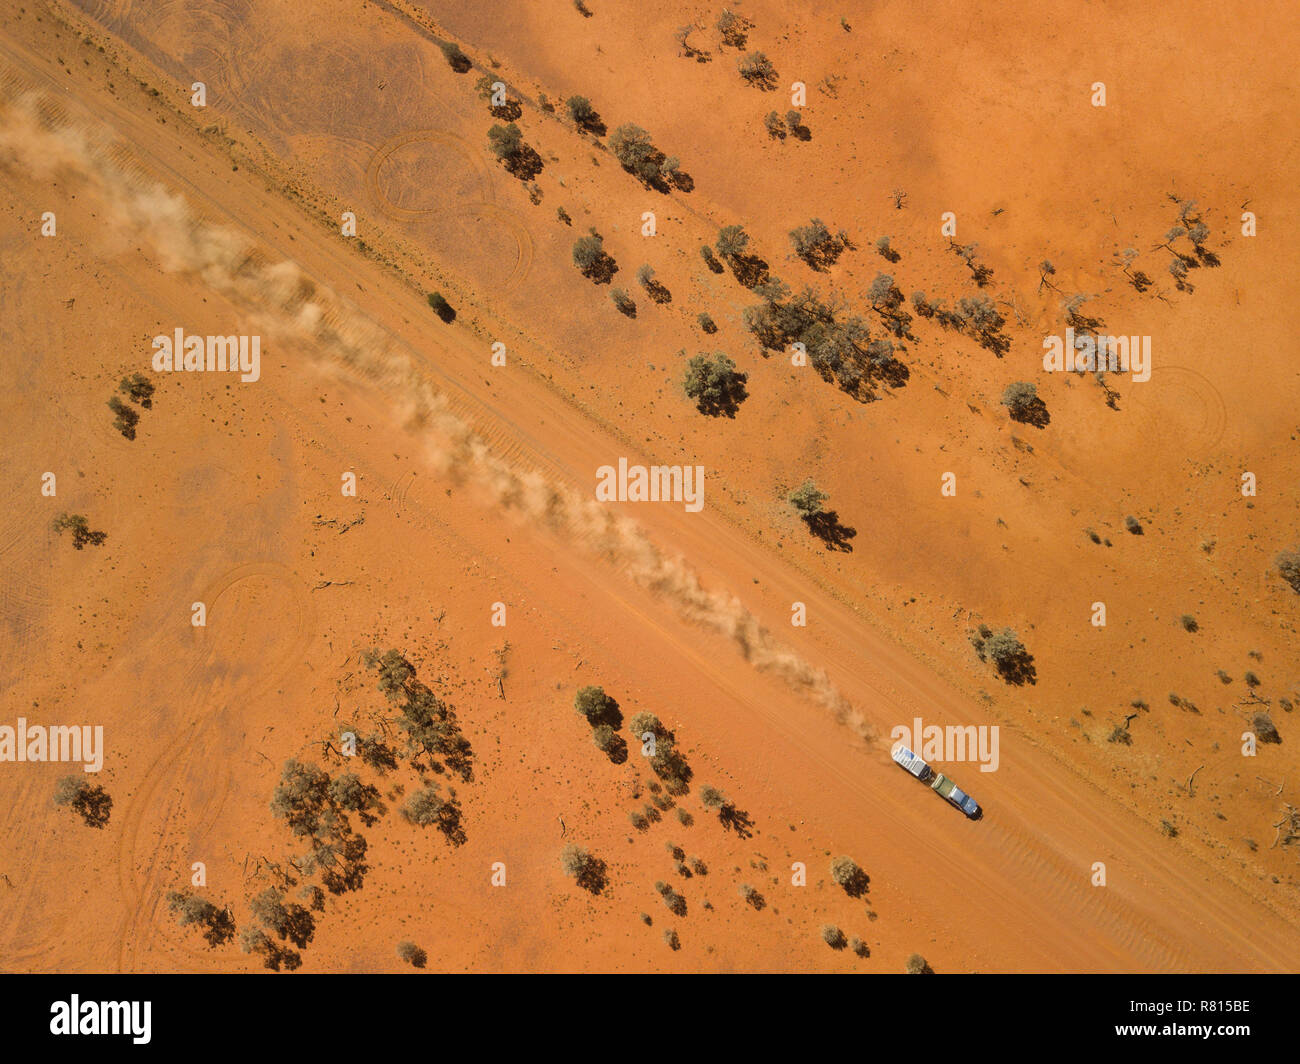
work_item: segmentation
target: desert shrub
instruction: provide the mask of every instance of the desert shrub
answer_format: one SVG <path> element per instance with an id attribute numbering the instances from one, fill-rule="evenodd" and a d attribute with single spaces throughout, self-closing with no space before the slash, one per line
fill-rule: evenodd
<path id="1" fill-rule="evenodd" d="M 598 284 L 608 284 L 618 269 L 617 264 L 604 250 L 602 237 L 593 228 L 587 236 L 581 237 L 575 242 L 572 252 L 573 260 L 584 276 Z"/>
<path id="2" fill-rule="evenodd" d="M 715 334 L 718 330 L 716 324 L 708 313 L 701 312 L 697 317 L 697 321 L 700 327 L 703 332 L 710 335 Z"/>
<path id="3" fill-rule="evenodd" d="M 706 415 L 715 416 L 722 414 L 733 417 L 740 404 L 747 398 L 746 384 L 748 375 L 737 371 L 734 361 L 719 351 L 711 357 L 705 354 L 694 356 L 687 365 L 682 384 L 686 395 L 695 402 L 698 410 Z"/>
<path id="4" fill-rule="evenodd" d="M 1275 561 L 1280 576 L 1296 593 L 1300 595 L 1300 550 L 1290 550 L 1279 553 Z"/>
<path id="5" fill-rule="evenodd" d="M 56 785 L 54 800 L 56 805 L 70 807 L 72 811 L 82 817 L 84 823 L 89 827 L 103 828 L 109 821 L 112 805 L 112 799 L 100 785 L 92 785 L 82 777 L 69 775 L 61 778 Z"/>
<path id="6" fill-rule="evenodd" d="M 262 955 L 265 968 L 278 972 L 283 968 L 291 971 L 301 967 L 301 956 L 297 951 L 282 945 L 271 938 L 262 928 L 247 924 L 239 935 L 242 952 Z"/>
<path id="7" fill-rule="evenodd" d="M 740 58 L 738 62 L 738 67 L 741 77 L 751 85 L 763 91 L 769 91 L 775 88 L 777 81 L 777 73 L 774 66 L 763 52 L 752 52 Z"/>
<path id="8" fill-rule="evenodd" d="M 1197 632 L 1199 628 L 1198 623 L 1192 615 L 1184 614 L 1180 616 L 1179 622 L 1182 628 L 1189 633 L 1193 633 Z"/>
<path id="9" fill-rule="evenodd" d="M 681 947 L 679 936 L 674 929 L 664 929 L 662 936 L 664 941 L 672 951 L 679 951 Z"/>
<path id="10" fill-rule="evenodd" d="M 427 953 L 413 942 L 407 940 L 399 943 L 396 948 L 397 955 L 400 959 L 416 968 L 425 968 L 427 961 Z"/>
<path id="11" fill-rule="evenodd" d="M 761 911 L 766 905 L 765 899 L 759 891 L 749 883 L 742 883 L 738 888 L 738 892 L 745 901 L 748 904 L 757 911 Z"/>
<path id="12" fill-rule="evenodd" d="M 633 827 L 639 831 L 644 831 L 648 829 L 650 822 L 647 816 L 641 810 L 633 810 L 629 812 L 629 819 Z"/>
<path id="13" fill-rule="evenodd" d="M 230 942 L 235 936 L 235 923 L 228 909 L 220 909 L 216 905 L 189 892 L 170 891 L 167 896 L 168 909 L 175 915 L 180 926 L 196 925 L 201 928 L 204 938 L 212 948 Z"/>
<path id="14" fill-rule="evenodd" d="M 1176 825 L 1167 819 L 1161 819 L 1161 828 L 1162 832 L 1166 837 L 1173 838 L 1178 837 L 1179 831 Z"/>
<path id="15" fill-rule="evenodd" d="M 629 318 L 637 318 L 637 307 L 635 302 L 623 288 L 613 288 L 610 292 L 610 298 L 617 310 Z"/>
<path id="16" fill-rule="evenodd" d="M 905 970 L 907 974 L 933 974 L 933 970 L 923 956 L 917 953 L 908 956 L 905 966 Z"/>
<path id="17" fill-rule="evenodd" d="M 1022 423 L 1043 427 L 1049 420 L 1045 404 L 1037 394 L 1036 386 L 1030 382 L 1016 381 L 1008 385 L 1004 390 L 1001 400 L 1002 405 L 1007 407 L 1012 420 Z"/>
<path id="18" fill-rule="evenodd" d="M 63 513 L 55 519 L 52 528 L 60 536 L 64 531 L 71 530 L 73 534 L 72 542 L 75 549 L 82 550 L 87 544 L 100 545 L 106 540 L 106 533 L 99 531 L 91 531 L 87 520 L 83 515 Z"/>
<path id="19" fill-rule="evenodd" d="M 293 902 L 286 902 L 283 892 L 275 887 L 268 887 L 251 899 L 250 910 L 253 917 L 267 930 L 275 933 L 280 939 L 290 941 L 300 949 L 306 948 L 315 933 L 315 919 L 307 908 Z"/>
<path id="20" fill-rule="evenodd" d="M 722 274 L 724 267 L 715 256 L 712 248 L 707 245 L 702 245 L 699 250 L 700 254 L 710 271 L 716 274 Z"/>
<path id="21" fill-rule="evenodd" d="M 509 173 L 523 181 L 532 180 L 543 169 L 543 164 L 538 153 L 524 142 L 521 130 L 513 121 L 503 125 L 499 123 L 493 125 L 488 132 L 489 148 L 497 159 L 502 162 Z"/>
<path id="22" fill-rule="evenodd" d="M 847 939 L 840 927 L 830 924 L 823 924 L 820 930 L 822 940 L 834 950 L 841 950 L 847 947 Z"/>
<path id="23" fill-rule="evenodd" d="M 1251 725 L 1252 730 L 1260 743 L 1281 744 L 1281 737 L 1269 713 L 1261 710 L 1253 715 Z"/>
<path id="24" fill-rule="evenodd" d="M 818 489 L 813 480 L 809 479 L 790 494 L 789 500 L 801 517 L 805 519 L 813 518 L 824 512 L 824 505 L 829 499 L 828 495 Z"/>
<path id="25" fill-rule="evenodd" d="M 567 226 L 572 226 L 572 218 L 565 209 L 562 207 L 557 207 L 556 214 L 557 219 Z"/>
<path id="26" fill-rule="evenodd" d="M 427 300 L 429 305 L 441 320 L 445 323 L 450 323 L 455 319 L 456 313 L 446 299 L 438 292 L 428 293 Z"/>
<path id="27" fill-rule="evenodd" d="M 786 126 L 784 121 L 776 111 L 770 111 L 764 120 L 764 126 L 770 138 L 780 140 L 785 138 L 787 134 Z"/>
<path id="28" fill-rule="evenodd" d="M 796 109 L 790 109 L 785 116 L 785 121 L 792 136 L 801 141 L 807 141 L 811 139 L 811 132 L 803 122 L 801 112 Z"/>
<path id="29" fill-rule="evenodd" d="M 865 958 L 870 956 L 870 950 L 866 943 L 859 937 L 852 937 L 849 942 L 849 950 L 859 957 Z"/>
<path id="30" fill-rule="evenodd" d="M 869 877 L 857 863 L 847 856 L 840 856 L 833 859 L 830 866 L 832 878 L 850 897 L 858 897 L 865 893 L 869 886 Z"/>
<path id="31" fill-rule="evenodd" d="M 690 869 L 694 875 L 701 876 L 708 874 L 708 868 L 706 863 L 700 857 L 694 857 L 689 860 Z"/>
<path id="32" fill-rule="evenodd" d="M 362 820 L 368 824 L 374 820 L 373 812 L 382 808 L 379 792 L 373 785 L 365 784 L 355 773 L 344 773 L 330 781 L 328 791 L 331 801 L 341 809 L 359 814 Z"/>
<path id="33" fill-rule="evenodd" d="M 449 788 L 447 798 L 442 798 L 438 784 L 430 782 L 426 787 L 411 793 L 402 809 L 403 816 L 410 822 L 420 827 L 436 827 L 452 845 L 462 845 L 467 839 L 461 824 L 462 812 L 455 791 Z"/>
<path id="34" fill-rule="evenodd" d="M 463 74 L 471 70 L 471 61 L 454 41 L 442 42 L 439 46 L 453 71 Z"/>
<path id="35" fill-rule="evenodd" d="M 1130 515 L 1124 519 L 1125 529 L 1133 535 L 1143 535 L 1143 528 L 1140 522 L 1134 516 Z"/>
<path id="36" fill-rule="evenodd" d="M 930 318 L 934 316 L 936 308 L 929 300 L 923 291 L 917 290 L 912 295 L 912 301 L 913 307 L 918 315 L 924 318 Z"/>
<path id="37" fill-rule="evenodd" d="M 724 8 L 716 23 L 716 27 L 724 44 L 737 48 L 743 48 L 747 42 L 747 34 L 750 24 L 746 19 Z"/>
<path id="38" fill-rule="evenodd" d="M 1252 671 L 1246 671 L 1243 678 L 1248 687 L 1253 689 L 1259 686 L 1261 682 L 1258 676 Z"/>
<path id="39" fill-rule="evenodd" d="M 1125 745 L 1131 745 L 1132 741 L 1132 737 L 1126 724 L 1118 724 L 1113 727 L 1107 738 L 1107 742 Z"/>
<path id="40" fill-rule="evenodd" d="M 972 643 L 981 661 L 991 661 L 1000 675 L 1008 684 L 1017 685 L 1036 683 L 1036 671 L 1031 656 L 1013 629 L 1005 628 L 998 632 L 992 632 L 987 626 L 981 625 L 976 636 L 972 636 Z"/>
<path id="41" fill-rule="evenodd" d="M 888 236 L 881 236 L 875 243 L 875 247 L 878 253 L 889 262 L 894 263 L 898 262 L 901 257 L 897 251 L 891 246 L 891 238 Z"/>
<path id="42" fill-rule="evenodd" d="M 704 786 L 699 793 L 700 802 L 708 809 L 715 810 L 722 808 L 726 802 L 725 797 L 721 791 L 712 786 Z"/>
<path id="43" fill-rule="evenodd" d="M 671 293 L 661 282 L 656 279 L 653 268 L 647 264 L 643 264 L 638 270 L 636 275 L 638 283 L 642 286 L 651 300 L 657 304 L 664 304 L 671 301 Z"/>
<path id="44" fill-rule="evenodd" d="M 604 135 L 605 127 L 598 114 L 588 99 L 582 96 L 572 96 L 566 102 L 566 108 L 571 118 L 581 129 L 599 135 Z"/>
<path id="45" fill-rule="evenodd" d="M 606 863 L 586 850 L 573 844 L 568 844 L 561 854 L 561 863 L 565 874 L 573 877 L 578 886 L 592 894 L 600 894 L 608 884 Z"/>
<path id="46" fill-rule="evenodd" d="M 684 917 L 687 912 L 687 905 L 685 897 L 677 892 L 669 885 L 661 894 L 665 905 L 675 916 Z"/>
<path id="47" fill-rule="evenodd" d="M 694 823 L 692 815 L 682 807 L 676 808 L 676 815 L 679 822 L 684 826 L 689 827 Z"/>

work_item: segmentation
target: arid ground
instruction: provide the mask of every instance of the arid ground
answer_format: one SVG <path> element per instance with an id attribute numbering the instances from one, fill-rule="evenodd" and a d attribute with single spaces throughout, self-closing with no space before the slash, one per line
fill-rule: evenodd
<path id="1" fill-rule="evenodd" d="M 1300 952 L 1300 577 L 1281 560 L 1300 546 L 1296 78 L 1300 25 L 1293 3 L 992 1 L 940 4 L 744 0 L 724 35 L 721 5 L 553 0 L 483 4 L 406 0 L 27 0 L 0 13 L 0 300 L 4 509 L 0 513 L 0 723 L 102 725 L 105 766 L 0 762 L 0 969 L 7 971 L 399 971 L 502 971 L 902 972 L 916 953 L 936 972 L 1271 972 L 1295 970 Z M 893 349 L 851 380 L 784 341 L 762 345 L 753 315 L 808 287 L 838 324 L 857 319 Z M 971 821 L 891 762 L 892 730 L 914 721 L 1000 730 L 997 770 L 936 760 L 985 810 Z M 156 370 L 151 342 L 175 332 L 261 336 L 260 375 Z M 1044 337 L 1078 331 L 1150 338 L 1150 375 L 1044 370 Z M 598 469 L 626 462 L 704 467 L 704 505 L 596 500 Z M 682 388 L 689 358 L 721 352 L 747 380 L 732 414 L 701 411 Z M 1014 629 L 1034 669 L 1012 682 L 972 647 L 981 627 Z M 112 800 L 106 823 L 53 800 L 69 771 Z M 310 797 L 272 806 L 287 761 L 319 768 Z M 620 165 L 617 134 L 632 123 L 652 139 L 648 173 Z M 652 713 L 680 756 L 651 762 L 631 721 Z M 573 709 L 586 685 L 604 688 L 613 741 Z M 595 229 L 618 273 L 579 269 L 573 245 Z M 828 497 L 821 520 L 803 520 L 788 497 L 809 479 Z M 788 234 L 817 218 L 836 236 L 801 258 Z M 1004 390 L 1032 383 L 1040 400 L 1017 420 Z M 101 543 L 54 530 L 61 514 L 82 515 Z M 155 387 L 147 408 L 118 390 L 135 373 Z M 727 226 L 744 227 L 744 252 L 716 249 Z M 839 883 L 830 865 L 844 855 L 864 874 Z M 351 758 L 345 731 L 375 744 Z"/>

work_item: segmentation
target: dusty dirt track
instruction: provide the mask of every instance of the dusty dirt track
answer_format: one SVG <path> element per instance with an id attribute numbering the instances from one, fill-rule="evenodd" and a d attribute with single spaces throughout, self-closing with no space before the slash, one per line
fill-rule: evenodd
<path id="1" fill-rule="evenodd" d="M 48 803 L 58 766 L 2 766 L 0 964 L 6 970 L 257 970 L 234 946 L 211 951 L 168 916 L 162 898 L 204 860 L 211 896 L 237 912 L 290 845 L 266 804 L 285 757 L 315 757 L 343 707 L 378 705 L 359 648 L 399 646 L 455 700 L 480 763 L 462 792 L 469 840 L 456 850 L 390 817 L 373 831 L 366 888 L 328 901 L 304 970 L 390 970 L 399 938 L 420 941 L 436 970 L 897 970 L 917 950 L 939 971 L 1288 971 L 1300 953 L 1294 848 L 1271 847 L 1272 824 L 1300 778 L 1289 716 L 1273 706 L 1286 742 L 1241 759 L 1243 670 L 1257 670 L 1270 700 L 1295 695 L 1297 598 L 1267 570 L 1296 527 L 1296 367 L 1283 352 L 1297 293 L 1282 234 L 1295 223 L 1294 140 L 1258 164 L 1232 113 L 1266 125 L 1296 99 L 1288 67 L 1244 52 L 1208 5 L 1154 27 L 1123 6 L 1095 28 L 1117 104 L 1110 133 L 1060 83 L 1086 81 L 1061 11 L 993 4 L 941 48 L 907 47 L 935 28 L 905 11 L 812 18 L 771 3 L 747 6 L 752 42 L 809 82 L 811 143 L 767 143 L 760 118 L 785 97 L 743 87 L 729 49 L 700 64 L 675 56 L 672 29 L 705 13 L 673 10 L 648 25 L 625 4 L 584 20 L 561 2 L 499 18 L 426 6 L 326 3 L 305 27 L 297 5 L 82 4 L 6 14 L 0 69 L 7 128 L 23 99 L 44 99 L 48 126 L 105 137 L 104 182 L 21 151 L 4 156 L 3 268 L 8 509 L 0 526 L 6 714 L 105 722 L 114 819 L 94 833 Z M 870 239 L 893 232 L 903 288 L 962 294 L 962 270 L 930 222 L 954 209 L 1015 307 L 1006 359 L 931 327 L 909 351 L 910 384 L 867 406 L 756 352 L 738 318 L 753 296 L 703 268 L 695 249 L 741 220 L 778 273 L 859 298 L 879 268 Z M 1112 413 L 1089 381 L 1040 383 L 1054 420 L 1043 432 L 1010 425 L 996 400 L 1006 382 L 1030 377 L 1060 313 L 1033 267 L 1050 250 L 1062 290 L 1095 292 L 1108 323 L 1155 335 L 1170 357 Z M 168 248 L 123 222 L 118 192 L 158 182 L 198 220 L 255 248 L 255 264 L 293 263 L 341 335 L 364 337 L 369 365 L 289 328 L 273 298 L 169 263 Z M 691 754 L 695 824 L 629 828 L 631 764 L 611 766 L 570 706 L 584 682 L 665 719 Z M 648 539 L 614 542 L 598 521 L 552 526 L 500 493 L 509 472 L 586 496 L 598 467 L 623 455 L 636 462 L 702 462 L 710 469 L 705 510 L 624 505 Z M 149 337 L 180 324 L 196 334 L 265 330 L 262 381 L 250 386 L 177 375 L 163 380 L 135 442 L 119 437 L 103 405 L 121 375 L 145 368 Z M 1000 770 L 955 769 L 988 813 L 969 824 L 888 762 L 889 729 L 913 720 L 1002 726 Z M 1169 182 L 1213 209 L 1223 266 L 1161 301 L 1126 289 L 1111 252 L 1153 244 L 1167 226 Z M 638 121 L 693 175 L 692 193 L 647 193 L 600 147 L 537 103 L 586 93 L 610 125 Z M 682 604 L 687 575 L 755 618 L 853 707 L 849 723 L 739 640 Z M 570 264 L 569 245 L 590 224 L 604 232 L 626 287 L 641 261 L 653 263 L 675 300 L 627 322 Z M 520 125 L 546 162 L 537 206 L 484 148 L 491 117 L 471 86 L 492 69 L 524 104 Z M 727 350 L 750 374 L 751 397 L 734 421 L 702 419 L 676 391 L 679 350 Z M 1018 627 L 1038 660 L 1039 684 L 1013 691 L 973 659 L 965 635 L 979 620 Z M 814 474 L 857 534 L 852 553 L 824 552 L 795 521 L 777 491 Z M 829 279 L 785 259 L 785 230 L 814 215 L 851 230 L 859 246 Z M 53 507 L 32 489 L 43 469 L 59 470 L 59 502 L 110 533 L 105 547 L 78 554 L 48 531 Z M 558 851 L 576 838 L 610 861 L 610 890 L 590 899 L 562 875 Z M 711 871 L 678 884 L 691 908 L 670 918 L 651 885 L 672 872 L 665 839 L 703 857 Z M 725 832 L 697 802 L 702 783 L 717 783 L 753 818 L 752 838 Z M 1189 53 L 1240 78 L 1190 99 L 1176 76 Z M 849 900 L 829 880 L 827 863 L 849 853 L 872 875 L 867 899 Z M 485 453 L 448 469 L 448 417 L 476 432 Z M 828 951 L 816 931 L 826 921 L 868 941 L 870 958 Z M 1126 748 L 1104 740 L 1139 695 L 1151 704 Z M 1082 174 L 1068 160 L 1120 143 L 1126 165 Z M 1232 236 L 1244 200 L 1270 221 L 1252 241 Z M 479 66 L 457 76 L 435 47 L 454 38 Z M 646 588 L 646 543 L 678 583 Z M 444 326 L 422 301 L 438 288 L 461 312 Z M 1262 491 L 1248 511 L 1236 487 L 1241 468 L 1257 473 Z M 338 235 L 341 211 L 356 211 L 365 250 Z M 993 54 L 1011 57 L 1000 89 L 980 82 Z M 501 700 L 491 670 L 504 637 L 510 665 Z M 43 209 L 59 215 L 58 241 L 33 236 Z M 1273 38 L 1296 40 L 1296 22 L 1276 5 Z M 643 252 L 639 218 L 655 209 L 660 232 Z M 1115 618 L 1101 633 L 1086 624 L 1096 598 Z M 756 913 L 736 893 L 745 881 L 767 896 Z M 207 630 L 189 627 L 190 602 L 209 604 Z M 410 424 L 433 391 L 446 413 Z M 700 309 L 718 318 L 718 337 L 692 329 Z M 208 109 L 188 107 L 193 80 L 208 84 Z M 943 470 L 958 473 L 958 499 L 938 495 Z M 791 602 L 807 604 L 809 628 L 790 628 Z M 1122 517 L 1137 510 L 1148 534 L 1127 537 Z M 808 887 L 790 887 L 791 861 L 807 862 Z M 504 633 L 487 622 L 494 601 L 510 610 Z M 489 886 L 492 862 L 507 862 L 509 886 Z M 339 496 L 339 474 L 351 470 L 360 497 Z M 507 343 L 507 368 L 489 365 L 492 341 Z M 1200 635 L 1176 627 L 1179 612 L 1197 613 Z M 812 88 L 835 68 L 838 96 Z M 1194 130 L 1209 147 L 1179 154 Z"/>

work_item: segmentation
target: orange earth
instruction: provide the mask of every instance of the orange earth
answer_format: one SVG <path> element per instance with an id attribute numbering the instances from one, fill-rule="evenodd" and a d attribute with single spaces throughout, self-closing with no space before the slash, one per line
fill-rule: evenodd
<path id="1" fill-rule="evenodd" d="M 2 723 L 102 724 L 111 820 L 96 831 L 50 800 L 64 764 L 0 763 L 0 968 L 7 971 L 260 971 L 235 940 L 212 949 L 167 911 L 168 891 L 193 889 L 247 924 L 250 903 L 303 849 L 268 803 L 289 757 L 338 771 L 341 726 L 388 712 L 363 652 L 398 648 L 457 713 L 474 755 L 473 780 L 459 784 L 463 845 L 401 818 L 416 772 L 360 773 L 384 794 L 362 889 L 327 896 L 302 971 L 399 970 L 398 941 L 417 942 L 436 971 L 900 971 L 913 952 L 939 971 L 1292 971 L 1300 954 L 1300 869 L 1284 822 L 1300 787 L 1298 596 L 1277 574 L 1277 553 L 1297 546 L 1296 273 L 1295 6 L 1003 0 L 941 5 L 744 1 L 749 41 L 779 72 L 772 92 L 747 85 L 714 27 L 720 8 L 605 0 L 486 4 L 285 0 L 35 0 L 5 7 L 0 45 L 0 285 L 6 377 L 0 561 Z M 979 292 L 941 228 L 946 211 L 985 266 L 1011 345 L 1004 357 L 920 317 L 900 356 L 911 376 L 864 404 L 753 341 L 740 316 L 758 298 L 697 254 L 731 223 L 787 283 L 835 293 L 875 325 L 865 293 L 878 272 L 950 304 Z M 689 794 L 644 831 L 629 822 L 654 777 L 637 750 L 621 765 L 597 750 L 572 698 L 587 683 L 671 727 L 694 772 Z M 890 732 L 920 716 L 926 724 L 1000 727 L 999 768 L 942 764 L 987 810 L 971 823 L 890 763 Z M 1152 337 L 1151 380 L 1112 376 L 1115 410 L 1091 376 L 1043 372 L 1042 338 L 1064 331 L 1063 301 L 1076 292 L 1112 332 Z M 151 339 L 180 327 L 195 335 L 260 334 L 261 379 L 150 370 Z M 691 191 L 648 189 L 618 165 L 605 138 L 577 130 L 561 101 L 588 96 L 609 130 L 635 122 L 691 176 Z M 594 502 L 596 470 L 618 462 L 704 466 L 705 506 Z M 486 133 L 496 120 L 473 86 L 483 74 L 505 83 L 543 168 L 532 189 L 493 160 Z M 749 396 L 734 418 L 702 416 L 681 391 L 687 356 L 722 350 L 748 375 Z M 1219 261 L 1176 288 L 1160 245 L 1182 200 L 1196 199 Z M 1037 683 L 1007 686 L 968 643 L 978 624 L 1014 627 L 1035 659 Z M 639 311 L 629 320 L 572 264 L 571 246 L 596 227 Z M 812 477 L 856 536 L 836 552 L 809 535 L 786 496 Z M 855 245 L 823 274 L 795 258 L 786 233 L 817 217 Z M 120 378 L 139 371 L 158 386 L 133 441 L 117 433 L 105 404 Z M 1042 429 L 1011 422 L 999 398 L 1013 380 L 1035 382 L 1052 418 Z M 559 855 L 572 842 L 607 862 L 608 887 L 590 895 L 565 874 Z M 768 137 L 763 116 L 788 110 L 798 80 L 809 139 Z M 81 513 L 108 538 L 79 552 L 51 528 L 60 512 Z M 870 890 L 854 899 L 831 880 L 830 858 L 844 853 L 868 872 Z M 721 788 L 751 827 L 732 831 L 699 801 L 704 784 Z M 1243 757 L 1243 734 L 1263 709 L 1283 738 Z M 633 280 L 646 262 L 673 296 L 656 306 Z M 1140 294 L 1120 269 L 1128 247 L 1155 284 Z M 863 940 L 865 954 L 826 948 L 822 924 Z M 673 844 L 708 867 L 687 879 L 674 871 Z M 447 325 L 425 303 L 435 289 L 458 311 Z M 664 908 L 659 879 L 687 899 L 684 916 Z M 457 74 L 438 47 L 450 40 L 472 64 Z M 697 55 L 683 55 L 673 31 L 692 22 Z M 902 257 L 891 266 L 873 246 L 885 234 Z"/>

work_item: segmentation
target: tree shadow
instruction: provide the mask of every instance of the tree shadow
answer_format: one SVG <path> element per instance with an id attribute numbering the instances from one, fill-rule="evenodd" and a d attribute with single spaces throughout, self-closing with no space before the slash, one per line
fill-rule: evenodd
<path id="1" fill-rule="evenodd" d="M 740 406 L 748 397 L 746 385 L 748 374 L 734 373 L 724 382 L 719 382 L 717 394 L 701 395 L 696 403 L 698 411 L 708 416 L 723 416 L 734 419 Z"/>
<path id="2" fill-rule="evenodd" d="M 741 840 L 752 837 L 752 819 L 747 812 L 739 809 L 733 803 L 725 802 L 719 809 L 718 816 L 721 824 L 725 830 L 734 831 Z"/>
<path id="3" fill-rule="evenodd" d="M 671 181 L 673 186 L 679 191 L 686 193 L 692 192 L 695 186 L 695 182 L 692 176 L 686 172 L 679 169 L 672 173 Z"/>
<path id="4" fill-rule="evenodd" d="M 1022 649 L 995 662 L 995 666 L 1000 676 L 1009 684 L 1015 686 L 1036 685 L 1036 668 L 1034 664 L 1032 655 L 1026 650 Z"/>
<path id="5" fill-rule="evenodd" d="M 518 100 L 508 99 L 503 105 L 490 107 L 490 111 L 494 118 L 504 122 L 514 121 L 522 116 L 522 106 Z"/>
<path id="6" fill-rule="evenodd" d="M 841 524 L 836 511 L 822 511 L 804 517 L 804 521 L 813 535 L 824 543 L 828 550 L 851 552 L 853 548 L 849 541 L 857 536 L 857 529 Z"/>
<path id="7" fill-rule="evenodd" d="M 739 254 L 729 257 L 728 262 L 737 281 L 745 288 L 752 289 L 758 285 L 766 282 L 770 276 L 768 264 L 760 256 Z"/>
<path id="8" fill-rule="evenodd" d="M 609 284 L 619 268 L 615 260 L 606 252 L 602 251 L 588 267 L 582 270 L 583 275 L 597 284 Z"/>
<path id="9" fill-rule="evenodd" d="M 667 287 L 657 280 L 651 280 L 643 285 L 648 297 L 653 302 L 660 305 L 669 303 L 673 300 L 671 292 Z"/>
<path id="10" fill-rule="evenodd" d="M 1042 398 L 1037 396 L 1030 400 L 1010 409 L 1010 415 L 1012 420 L 1042 429 L 1046 427 L 1051 421 L 1050 414 Z"/>
<path id="11" fill-rule="evenodd" d="M 539 154 L 531 146 L 522 145 L 517 152 L 503 160 L 506 170 L 513 176 L 522 181 L 530 181 L 543 171 L 544 164 Z"/>
<path id="12" fill-rule="evenodd" d="M 790 135 L 802 142 L 809 142 L 813 139 L 812 132 L 809 127 L 801 122 L 790 126 Z"/>

